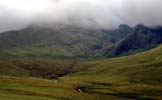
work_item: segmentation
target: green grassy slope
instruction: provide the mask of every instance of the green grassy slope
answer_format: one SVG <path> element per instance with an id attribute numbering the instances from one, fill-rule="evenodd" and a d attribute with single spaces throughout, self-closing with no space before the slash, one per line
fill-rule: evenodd
<path id="1" fill-rule="evenodd" d="M 58 77 L 60 75 L 65 73 L 66 75 L 66 71 L 67 71 L 73 67 L 73 61 L 71 60 L 57 60 L 43 59 L 23 58 L 13 58 L 11 59 L 4 59 L 0 60 L 0 75 L 18 76 L 25 77 L 37 77 L 41 78 L 54 79 Z"/>
<path id="2" fill-rule="evenodd" d="M 83 60 L 79 60 L 73 67 L 68 75 L 60 77 L 56 80 L 49 80 L 38 78 L 19 77 L 15 77 L 0 75 L 0 99 L 5 100 L 24 100 L 28 99 L 33 100 L 87 100 L 161 100 L 162 98 L 162 58 L 162 45 L 156 48 L 146 52 L 134 55 L 117 58 L 98 60 L 88 60 L 90 61 Z M 35 61 L 31 60 L 36 63 L 44 61 L 52 63 L 60 62 L 64 63 L 67 61 L 57 61 L 51 60 L 49 61 L 44 59 Z M 9 60 L 5 60 L 5 62 L 10 62 L 14 63 Z M 26 59 L 26 63 L 31 61 Z M 15 61 L 21 62 L 21 59 Z M 23 61 L 24 63 L 24 58 Z M 56 65 L 59 63 L 55 64 Z"/>

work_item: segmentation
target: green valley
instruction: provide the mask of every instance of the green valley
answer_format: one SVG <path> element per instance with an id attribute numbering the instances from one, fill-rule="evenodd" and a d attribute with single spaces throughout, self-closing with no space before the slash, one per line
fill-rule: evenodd
<path id="1" fill-rule="evenodd" d="M 162 100 L 162 11 L 162 0 L 0 0 L 0 100 Z"/>
<path id="2" fill-rule="evenodd" d="M 83 59 L 67 60 L 64 59 L 60 60 L 48 59 L 44 58 L 40 59 L 24 58 L 17 59 L 11 58 L 5 59 L 1 59 L 0 65 L 1 65 L 0 95 L 0 99 L 5 100 L 66 100 L 161 100 L 162 98 L 162 78 L 161 80 L 162 74 L 162 45 L 156 48 L 146 52 L 141 53 L 134 55 L 116 58 L 103 59 L 97 60 L 87 60 Z M 34 65 L 34 64 L 38 64 L 36 68 L 41 70 L 33 71 L 37 74 L 29 74 L 30 70 L 30 67 Z M 56 77 L 43 77 L 42 74 L 44 73 L 48 73 L 49 69 L 55 73 L 55 75 L 51 72 L 49 76 L 53 75 Z M 61 72 L 70 66 L 68 65 L 73 66 L 67 74 L 63 74 L 59 76 Z M 26 67 L 22 67 L 19 65 L 26 65 Z"/>

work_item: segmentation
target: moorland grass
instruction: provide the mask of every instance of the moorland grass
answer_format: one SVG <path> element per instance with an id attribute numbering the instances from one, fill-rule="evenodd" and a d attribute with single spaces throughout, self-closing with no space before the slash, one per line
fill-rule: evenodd
<path id="1" fill-rule="evenodd" d="M 0 79 L 0 100 L 161 100 L 162 98 L 162 66 L 162 45 L 156 48 L 146 52 L 141 53 L 134 55 L 116 58 L 105 59 L 99 60 L 78 60 L 68 74 L 64 75 L 53 80 L 48 77 L 42 77 L 40 73 L 44 73 L 52 70 L 53 74 L 55 73 L 59 74 L 60 73 L 69 66 L 74 63 L 74 60 L 66 60 L 40 59 L 22 58 L 16 59 L 10 58 L 12 59 L 4 59 L 0 61 L 0 65 L 1 69 L 0 70 L 1 74 Z M 30 72 L 35 64 L 38 66 L 39 72 L 35 71 L 35 76 L 31 76 Z M 26 65 L 30 67 L 30 71 L 28 68 L 20 67 L 21 64 Z M 16 74 L 12 73 L 16 71 Z"/>

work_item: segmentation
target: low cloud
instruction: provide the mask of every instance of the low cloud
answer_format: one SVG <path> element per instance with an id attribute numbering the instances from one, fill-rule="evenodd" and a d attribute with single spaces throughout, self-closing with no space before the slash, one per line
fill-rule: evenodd
<path id="1" fill-rule="evenodd" d="M 120 24 L 127 24 L 133 26 L 139 23 L 142 23 L 149 26 L 160 25 L 162 25 L 162 15 L 161 11 L 162 5 L 162 1 L 160 0 L 0 0 L 0 21 L 1 19 L 0 27 L 0 31 L 4 31 L 14 29 L 18 29 L 27 26 L 27 25 L 35 23 L 43 25 L 59 25 L 57 24 L 66 25 L 72 25 L 90 28 L 106 28 L 108 29 L 115 28 Z"/>

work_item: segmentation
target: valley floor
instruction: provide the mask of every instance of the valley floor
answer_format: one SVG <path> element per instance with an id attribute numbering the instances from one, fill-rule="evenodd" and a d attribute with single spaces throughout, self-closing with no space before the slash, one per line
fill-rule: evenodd
<path id="1" fill-rule="evenodd" d="M 162 100 L 162 46 L 154 49 L 147 52 L 125 57 L 97 60 L 85 61 L 87 60 L 78 60 L 76 63 L 72 60 L 64 60 L 34 59 L 20 58 L 22 59 L 4 59 L 0 61 L 1 73 L 0 78 L 0 100 Z"/>
<path id="2" fill-rule="evenodd" d="M 162 96 L 161 97 L 162 90 L 162 86 L 143 84 L 123 84 L 103 83 L 96 83 L 78 82 L 64 81 L 64 79 L 60 79 L 59 82 L 49 80 L 34 78 L 19 78 L 15 77 L 1 76 L 0 91 L 0 100 L 155 100 L 161 100 Z M 79 90 L 80 87 L 80 92 Z"/>

